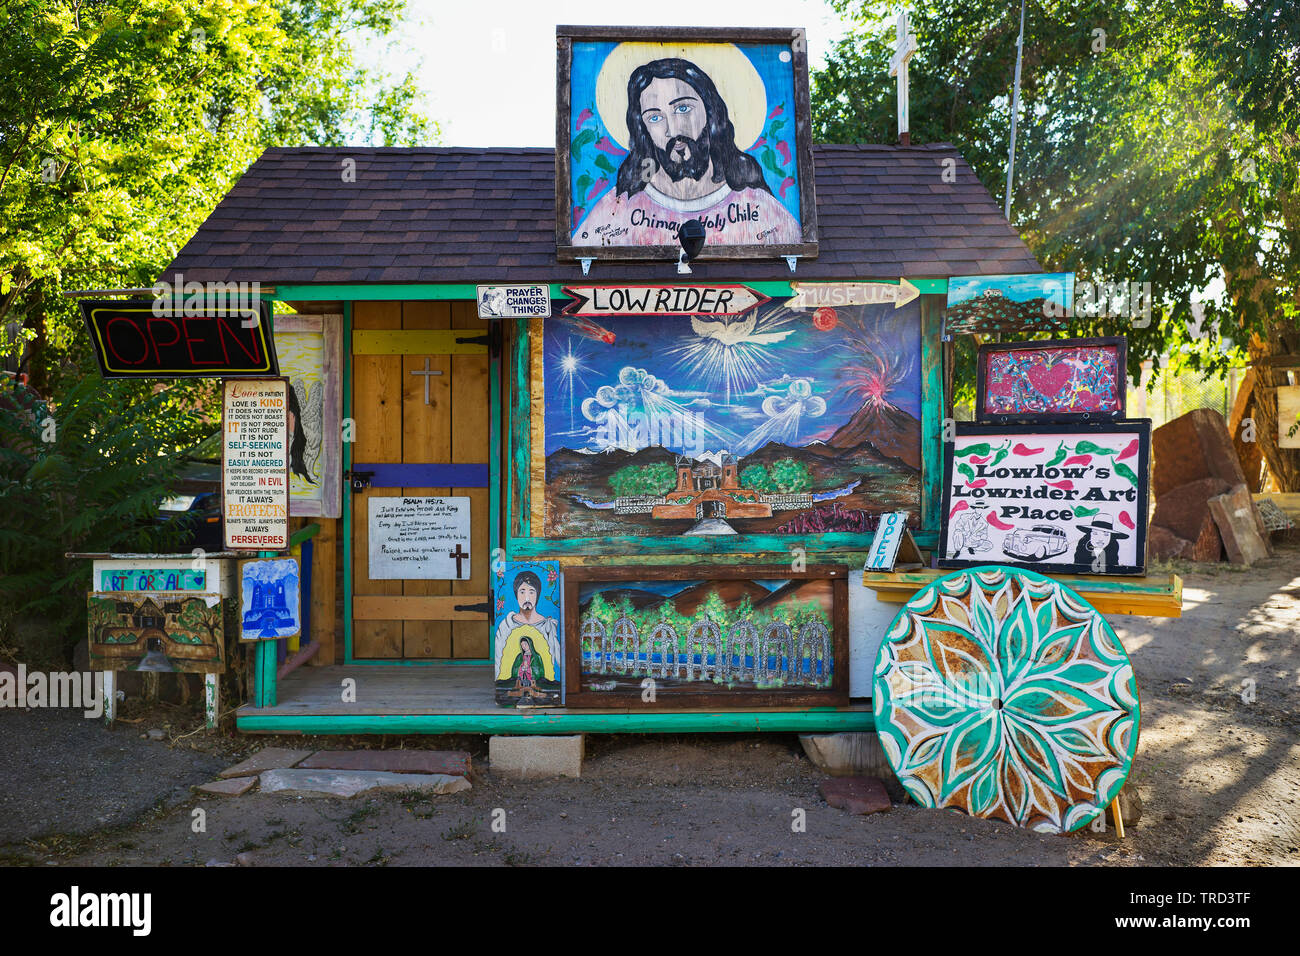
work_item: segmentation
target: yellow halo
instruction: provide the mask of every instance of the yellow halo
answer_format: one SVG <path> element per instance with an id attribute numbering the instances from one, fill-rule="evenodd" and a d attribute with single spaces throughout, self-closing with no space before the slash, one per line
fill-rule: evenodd
<path id="1" fill-rule="evenodd" d="M 596 81 L 596 109 L 611 138 L 622 148 L 628 149 L 626 122 L 628 78 L 637 67 L 657 59 L 680 58 L 692 62 L 710 77 L 727 107 L 735 132 L 735 145 L 742 150 L 750 148 L 760 135 L 766 118 L 767 104 L 763 81 L 754 65 L 734 43 L 659 43 L 638 41 L 621 43 L 612 50 L 602 65 Z"/>

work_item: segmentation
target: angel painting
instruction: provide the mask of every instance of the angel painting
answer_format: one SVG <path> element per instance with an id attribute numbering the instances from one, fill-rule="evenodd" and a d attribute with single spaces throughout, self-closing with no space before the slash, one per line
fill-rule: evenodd
<path id="1" fill-rule="evenodd" d="M 300 379 L 290 378 L 289 394 L 290 468 L 295 480 L 300 479 L 312 485 L 318 484 L 313 477 L 321 454 L 323 431 L 323 402 L 324 386 L 319 381 L 310 387 Z M 307 396 L 305 401 L 300 398 L 300 390 Z"/>

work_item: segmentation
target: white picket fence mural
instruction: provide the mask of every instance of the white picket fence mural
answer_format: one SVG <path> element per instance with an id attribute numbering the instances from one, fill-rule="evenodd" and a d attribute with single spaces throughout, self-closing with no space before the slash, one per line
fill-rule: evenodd
<path id="1" fill-rule="evenodd" d="M 723 628 L 708 618 L 691 623 L 683 643 L 674 625 L 659 621 L 644 637 L 630 618 L 622 615 L 608 628 L 594 617 L 586 617 L 581 626 L 583 670 L 587 674 L 674 678 L 731 682 L 752 682 L 760 686 L 795 686 L 830 687 L 832 678 L 831 631 L 820 621 L 805 622 L 796 632 L 788 625 L 775 622 L 767 624 L 762 633 L 749 620 L 734 623 L 724 636 Z"/>

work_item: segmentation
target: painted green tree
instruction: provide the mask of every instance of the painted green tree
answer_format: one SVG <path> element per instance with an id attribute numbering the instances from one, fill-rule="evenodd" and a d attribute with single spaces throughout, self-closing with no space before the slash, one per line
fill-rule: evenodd
<path id="1" fill-rule="evenodd" d="M 767 468 L 758 464 L 748 466 L 742 470 L 739 476 L 739 482 L 742 487 L 761 493 L 769 493 L 774 490 Z"/>
<path id="2" fill-rule="evenodd" d="M 791 458 L 787 458 L 774 461 L 770 469 L 770 482 L 776 492 L 789 494 L 806 491 L 812 484 L 811 474 L 806 464 Z"/>
<path id="3" fill-rule="evenodd" d="M 1284 491 L 1300 490 L 1300 452 L 1279 448 L 1275 386 L 1286 384 L 1286 371 L 1266 362 L 1300 352 L 1300 21 L 1290 0 L 1227 3 L 1222 0 L 1157 0 L 1135 5 L 1116 0 L 1068 0 L 1026 6 L 1021 100 L 1012 209 L 1013 225 L 1047 269 L 1075 272 L 1080 282 L 1150 283 L 1155 304 L 1148 324 L 1114 308 L 1076 316 L 1071 333 L 1128 335 L 1130 375 L 1147 359 L 1217 372 L 1243 357 L 1255 364 L 1254 430 L 1270 471 Z M 1004 197 L 1009 139 L 1009 100 L 1015 64 L 1019 6 L 999 0 L 919 0 L 908 5 L 920 47 L 910 66 L 912 142 L 953 142 L 995 198 Z M 887 72 L 895 24 L 884 4 L 833 0 L 833 5 L 856 24 L 813 78 L 814 139 L 821 142 L 896 143 L 895 84 Z M 957 381 L 973 383 L 973 367 Z"/>
<path id="4" fill-rule="evenodd" d="M 641 466 L 629 465 L 619 469 L 608 480 L 612 491 L 617 496 L 662 496 L 676 486 L 676 473 L 673 467 L 665 463 L 655 463 Z"/>

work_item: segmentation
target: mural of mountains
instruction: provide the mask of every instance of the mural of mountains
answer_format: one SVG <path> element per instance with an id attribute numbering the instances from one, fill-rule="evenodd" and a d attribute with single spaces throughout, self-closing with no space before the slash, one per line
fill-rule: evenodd
<path id="1" fill-rule="evenodd" d="M 913 469 L 920 471 L 921 433 L 920 422 L 913 416 L 896 408 L 877 409 L 864 404 L 850 419 L 833 434 L 826 444 L 837 451 L 867 446 L 879 456 L 896 459 Z"/>

